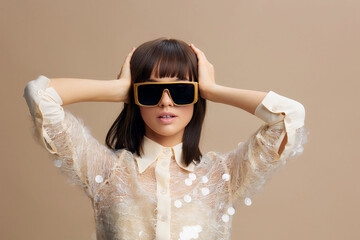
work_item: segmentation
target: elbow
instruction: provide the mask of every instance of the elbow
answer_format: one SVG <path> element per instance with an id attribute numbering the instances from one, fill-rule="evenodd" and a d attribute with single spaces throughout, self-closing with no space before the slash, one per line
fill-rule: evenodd
<path id="1" fill-rule="evenodd" d="M 289 110 L 285 117 L 285 121 L 287 125 L 287 127 L 295 128 L 299 128 L 303 126 L 304 126 L 305 118 L 305 107 L 300 103 L 296 101 L 295 101 L 291 103 L 293 104 L 292 105 L 290 112 Z"/>
<path id="2" fill-rule="evenodd" d="M 305 107 L 299 102 L 297 102 L 296 107 L 296 114 L 300 120 L 301 119 L 303 122 L 305 119 Z"/>

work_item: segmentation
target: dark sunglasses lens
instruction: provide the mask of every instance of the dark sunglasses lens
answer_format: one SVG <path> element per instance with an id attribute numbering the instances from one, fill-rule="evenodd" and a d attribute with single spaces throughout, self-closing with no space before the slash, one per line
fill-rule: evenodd
<path id="1" fill-rule="evenodd" d="M 156 105 L 159 101 L 161 97 L 162 93 L 162 87 L 158 85 L 153 84 L 155 85 L 148 84 L 150 85 L 139 85 L 138 88 L 138 100 L 140 104 L 145 105 Z"/>
<path id="2" fill-rule="evenodd" d="M 179 105 L 183 105 L 190 104 L 194 101 L 194 96 L 195 92 L 194 89 L 194 85 L 190 84 L 184 84 L 181 83 L 177 84 L 170 84 L 168 87 L 169 90 L 172 98 L 175 104 Z"/>

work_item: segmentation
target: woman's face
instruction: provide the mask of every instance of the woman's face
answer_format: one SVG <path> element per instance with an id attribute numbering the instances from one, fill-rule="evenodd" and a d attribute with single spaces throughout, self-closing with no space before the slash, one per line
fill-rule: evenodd
<path id="1" fill-rule="evenodd" d="M 192 117 L 193 113 L 194 105 L 180 106 L 175 106 L 170 97 L 167 91 L 164 91 L 162 98 L 158 105 L 154 107 L 144 107 L 140 106 L 140 112 L 143 119 L 145 123 L 145 135 L 149 138 L 163 146 L 168 147 L 174 146 L 182 142 L 182 139 L 185 128 L 190 121 Z M 177 77 L 169 78 L 157 78 L 152 75 L 149 77 L 152 79 L 161 82 L 166 82 L 175 81 L 179 79 Z M 171 115 L 175 117 L 167 118 L 161 117 L 164 115 Z M 189 79 L 180 79 L 183 81 Z"/>

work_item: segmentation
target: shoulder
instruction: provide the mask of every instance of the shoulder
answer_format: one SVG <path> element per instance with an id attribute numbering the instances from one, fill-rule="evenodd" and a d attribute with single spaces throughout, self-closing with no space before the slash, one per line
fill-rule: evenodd
<path id="1" fill-rule="evenodd" d="M 209 168 L 215 167 L 217 168 L 225 162 L 228 153 L 223 153 L 215 151 L 210 151 L 202 155 L 200 163 L 199 162 L 198 167 L 202 167 Z"/>
<path id="2" fill-rule="evenodd" d="M 127 161 L 131 161 L 129 160 L 133 161 L 134 158 L 134 154 L 126 149 L 115 149 L 117 150 L 113 150 L 117 157 L 117 160 L 122 162 Z"/>

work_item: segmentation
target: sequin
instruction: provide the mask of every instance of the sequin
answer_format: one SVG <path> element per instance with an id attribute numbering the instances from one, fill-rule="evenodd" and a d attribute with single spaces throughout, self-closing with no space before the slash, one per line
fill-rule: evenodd
<path id="1" fill-rule="evenodd" d="M 235 211 L 235 210 L 233 207 L 229 207 L 227 211 L 228 214 L 230 215 L 234 215 Z"/>
<path id="2" fill-rule="evenodd" d="M 103 177 L 101 175 L 97 175 L 95 178 L 95 180 L 98 184 L 99 183 L 103 182 Z"/>
<path id="3" fill-rule="evenodd" d="M 139 237 L 141 237 L 143 235 L 143 231 L 140 231 L 139 233 Z"/>
<path id="4" fill-rule="evenodd" d="M 179 208 L 182 207 L 182 202 L 180 200 L 176 200 L 174 203 L 175 207 Z"/>
<path id="5" fill-rule="evenodd" d="M 184 201 L 188 203 L 191 202 L 191 196 L 187 195 L 184 196 Z"/>
<path id="6" fill-rule="evenodd" d="M 188 186 L 192 185 L 192 180 L 188 178 L 186 179 L 185 180 L 185 184 Z"/>
<path id="7" fill-rule="evenodd" d="M 207 176 L 203 176 L 202 179 L 202 183 L 207 183 L 208 181 L 208 180 Z"/>
<path id="8" fill-rule="evenodd" d="M 229 220 L 229 215 L 225 214 L 222 216 L 222 220 L 225 222 L 228 222 Z"/>
<path id="9" fill-rule="evenodd" d="M 249 206 L 253 203 L 252 202 L 251 198 L 247 197 L 246 197 L 244 201 L 245 203 L 245 205 Z"/>
<path id="10" fill-rule="evenodd" d="M 194 225 L 192 226 L 183 226 L 182 232 L 179 234 L 180 238 L 180 240 L 186 240 L 197 239 L 199 238 L 199 234 L 202 230 L 202 227 L 199 225 Z"/>
<path id="11" fill-rule="evenodd" d="M 230 175 L 226 173 L 222 175 L 222 179 L 226 181 L 229 181 L 230 179 Z"/>
<path id="12" fill-rule="evenodd" d="M 207 188 L 201 188 L 201 191 L 204 196 L 208 195 L 209 193 L 209 189 Z"/>
<path id="13" fill-rule="evenodd" d="M 193 173 L 189 173 L 189 177 L 193 182 L 196 178 L 196 175 Z"/>
<path id="14" fill-rule="evenodd" d="M 54 161 L 54 165 L 59 168 L 60 168 L 62 164 L 62 160 L 61 159 L 57 159 Z"/>

